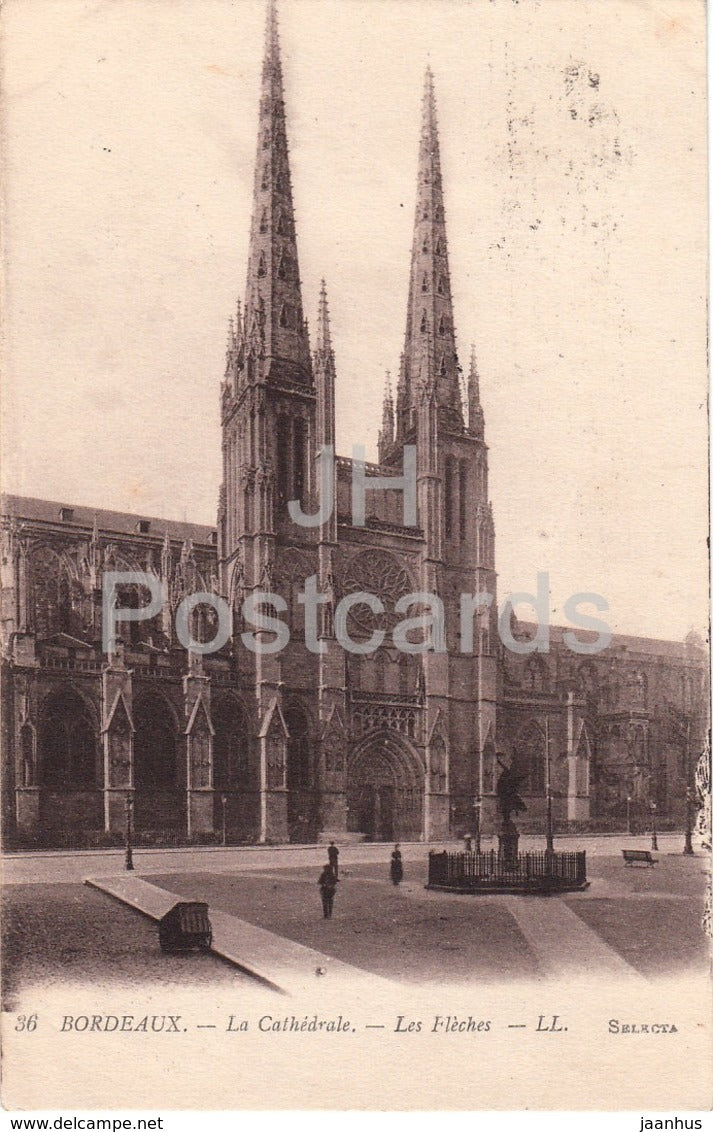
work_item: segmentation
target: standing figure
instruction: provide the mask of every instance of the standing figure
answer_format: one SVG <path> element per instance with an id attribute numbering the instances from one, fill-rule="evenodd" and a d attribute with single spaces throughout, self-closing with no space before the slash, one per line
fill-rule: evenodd
<path id="1" fill-rule="evenodd" d="M 396 886 L 400 883 L 403 878 L 403 870 L 402 857 L 399 844 L 396 844 L 391 855 L 391 859 L 390 872 L 392 883 Z"/>
<path id="2" fill-rule="evenodd" d="M 324 918 L 331 918 L 332 914 L 334 898 L 338 881 L 331 864 L 327 863 L 324 867 L 318 881 L 318 884 L 321 890 L 321 895 Z"/>
<path id="3" fill-rule="evenodd" d="M 334 872 L 335 878 L 338 879 L 339 870 L 338 866 L 339 850 L 334 841 L 331 841 L 328 848 L 328 856 L 329 862 Z"/>
<path id="4" fill-rule="evenodd" d="M 520 785 L 524 780 L 524 776 L 518 774 L 514 766 L 509 766 L 501 761 L 500 755 L 496 755 L 497 761 L 502 771 L 498 779 L 496 790 L 498 805 L 504 826 L 509 826 L 511 822 L 511 813 L 526 812 L 527 807 L 519 794 Z"/>

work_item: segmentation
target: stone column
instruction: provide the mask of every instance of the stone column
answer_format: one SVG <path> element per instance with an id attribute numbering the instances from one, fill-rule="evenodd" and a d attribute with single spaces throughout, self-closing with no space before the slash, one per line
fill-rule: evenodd
<path id="1" fill-rule="evenodd" d="M 104 828 L 106 832 L 118 832 L 124 830 L 126 822 L 126 799 L 128 794 L 133 794 L 134 729 L 132 715 L 132 672 L 125 666 L 123 644 L 117 643 L 117 650 L 102 671 L 102 739 L 104 778 Z"/>
<path id="2" fill-rule="evenodd" d="M 189 653 L 189 671 L 183 678 L 184 703 L 186 723 L 186 778 L 187 800 L 187 833 L 189 837 L 214 832 L 213 746 L 214 729 L 210 715 L 210 678 L 204 674 L 202 658 L 199 654 Z"/>

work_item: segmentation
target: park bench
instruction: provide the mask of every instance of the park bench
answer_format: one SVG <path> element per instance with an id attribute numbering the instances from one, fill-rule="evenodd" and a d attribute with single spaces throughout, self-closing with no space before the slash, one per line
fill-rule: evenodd
<path id="1" fill-rule="evenodd" d="M 625 866 L 633 865 L 638 863 L 650 866 L 654 866 L 658 860 L 653 858 L 649 850 L 629 849 L 622 849 Z"/>

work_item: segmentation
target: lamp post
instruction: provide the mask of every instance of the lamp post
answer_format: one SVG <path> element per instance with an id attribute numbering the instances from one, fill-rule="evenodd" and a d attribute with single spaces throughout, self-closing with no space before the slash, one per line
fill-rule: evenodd
<path id="1" fill-rule="evenodd" d="M 631 804 L 632 800 L 631 795 L 627 795 L 626 802 L 626 812 L 627 832 L 630 836 L 632 834 L 631 813 Z"/>
<path id="2" fill-rule="evenodd" d="M 226 820 L 226 816 L 227 796 L 224 794 L 221 795 L 222 817 L 222 844 L 224 848 L 227 842 L 226 831 L 227 831 Z"/>
<path id="3" fill-rule="evenodd" d="M 686 791 L 686 818 L 685 839 L 683 853 L 685 855 L 694 855 L 692 840 L 694 792 L 692 786 L 692 770 L 690 754 L 690 720 L 688 720 L 686 730 L 686 749 L 685 747 L 687 784 Z"/>
<path id="4" fill-rule="evenodd" d="M 549 721 L 546 717 L 545 724 L 545 774 L 546 796 L 546 849 L 549 854 L 554 851 L 551 776 L 550 750 L 549 731 Z"/>
<path id="5" fill-rule="evenodd" d="M 126 826 L 125 859 L 125 871 L 134 871 L 133 857 L 132 836 L 132 821 L 133 799 L 130 793 L 126 796 Z"/>
<path id="6" fill-rule="evenodd" d="M 656 811 L 657 809 L 656 802 L 652 801 L 651 804 L 652 828 L 651 841 L 651 849 L 657 851 L 658 849 L 656 822 Z"/>
<path id="7" fill-rule="evenodd" d="M 693 812 L 693 793 L 692 789 L 689 785 L 686 790 L 686 819 L 685 840 L 683 852 L 684 855 L 694 855 L 692 840 Z"/>
<path id="8" fill-rule="evenodd" d="M 475 850 L 476 854 L 481 854 L 481 816 L 482 798 L 477 794 L 474 804 L 474 836 Z"/>

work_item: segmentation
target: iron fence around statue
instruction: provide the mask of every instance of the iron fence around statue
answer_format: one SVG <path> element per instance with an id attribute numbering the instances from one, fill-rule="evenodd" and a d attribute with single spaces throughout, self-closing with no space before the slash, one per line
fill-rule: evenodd
<path id="1" fill-rule="evenodd" d="M 509 860 L 492 850 L 484 853 L 433 851 L 429 854 L 427 887 L 479 892 L 528 892 L 565 891 L 586 887 L 586 851 L 558 852 L 536 851 L 518 854 L 516 860 Z"/>

